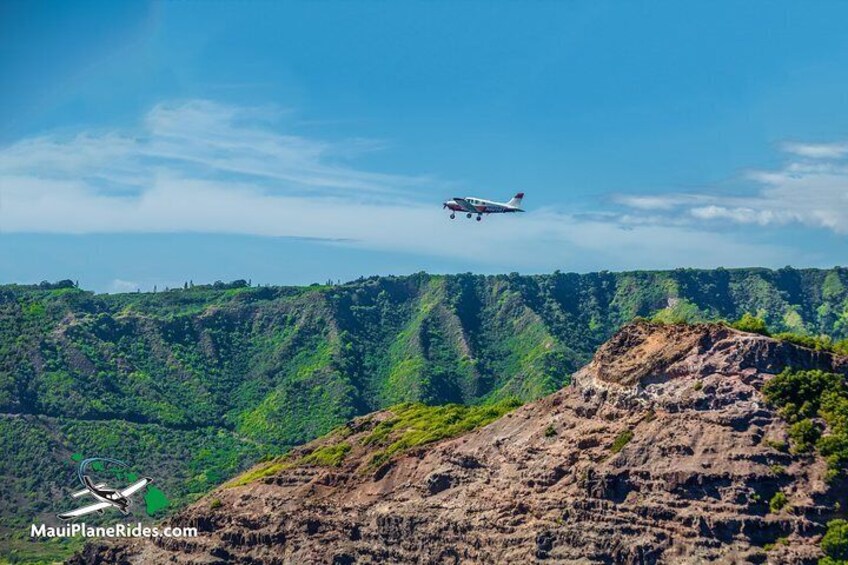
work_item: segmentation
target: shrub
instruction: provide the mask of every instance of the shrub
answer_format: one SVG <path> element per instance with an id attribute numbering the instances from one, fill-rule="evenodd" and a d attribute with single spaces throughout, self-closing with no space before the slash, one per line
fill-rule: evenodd
<path id="1" fill-rule="evenodd" d="M 782 545 L 783 546 L 788 546 L 789 542 L 788 538 L 784 537 L 780 537 L 772 543 L 768 543 L 763 546 L 764 551 L 771 551 L 777 547 Z"/>
<path id="2" fill-rule="evenodd" d="M 788 500 L 786 496 L 783 492 L 779 491 L 771 498 L 769 503 L 769 507 L 772 512 L 776 513 L 783 509 L 787 504 Z"/>
<path id="3" fill-rule="evenodd" d="M 792 449 L 792 453 L 800 453 L 812 450 L 821 435 L 817 426 L 809 419 L 805 418 L 791 425 L 789 429 L 788 433 L 793 442 Z"/>
<path id="4" fill-rule="evenodd" d="M 816 417 L 820 405 L 821 399 L 825 391 L 836 391 L 841 390 L 844 394 L 845 388 L 842 376 L 817 370 L 805 371 L 793 371 L 787 368 L 781 373 L 770 380 L 765 384 L 763 391 L 768 401 L 773 405 L 782 410 L 787 420 L 791 423 L 803 418 Z"/>
<path id="5" fill-rule="evenodd" d="M 221 507 L 222 506 L 222 502 L 219 498 L 215 498 L 210 501 L 210 503 L 209 508 L 213 510 Z"/>
<path id="6" fill-rule="evenodd" d="M 788 448 L 787 443 L 781 440 L 765 440 L 765 445 L 777 451 L 782 452 L 786 452 Z"/>
<path id="7" fill-rule="evenodd" d="M 827 461 L 829 468 L 827 478 L 830 482 L 839 476 L 848 462 L 848 387 L 842 375 L 815 370 L 811 371 L 792 371 L 788 369 L 770 380 L 763 389 L 768 401 L 779 409 L 781 413 L 791 424 L 789 432 L 793 442 L 793 451 L 803 451 L 813 445 Z M 823 419 L 827 426 L 827 435 L 822 435 L 821 430 L 812 421 L 813 416 Z"/>
<path id="8" fill-rule="evenodd" d="M 819 351 L 832 351 L 834 346 L 832 339 L 828 336 L 815 336 L 805 335 L 789 332 L 783 332 L 772 336 L 776 339 Z"/>
<path id="9" fill-rule="evenodd" d="M 557 434 L 556 430 L 553 425 L 549 425 L 546 429 L 544 433 L 545 437 L 549 437 L 548 438 L 556 436 Z"/>
<path id="10" fill-rule="evenodd" d="M 842 355 L 848 355 L 848 339 L 844 339 L 840 341 L 834 342 L 830 336 L 826 335 L 815 336 L 805 335 L 789 332 L 783 332 L 772 336 L 776 339 L 819 351 L 826 351 Z"/>
<path id="11" fill-rule="evenodd" d="M 786 469 L 782 466 L 778 464 L 774 464 L 769 467 L 772 474 L 776 476 L 782 476 L 786 474 Z"/>
<path id="12" fill-rule="evenodd" d="M 670 306 L 658 311 L 652 318 L 652 322 L 663 324 L 692 324 L 704 320 L 705 316 L 700 310 L 697 305 L 685 299 L 678 299 L 673 306 Z"/>
<path id="13" fill-rule="evenodd" d="M 828 529 L 821 542 L 821 549 L 831 561 L 828 563 L 838 563 L 848 560 L 848 521 L 840 519 L 828 521 Z"/>
<path id="14" fill-rule="evenodd" d="M 619 452 L 631 441 L 634 436 L 634 432 L 628 429 L 621 432 L 615 439 L 611 447 L 611 452 L 615 454 Z"/>
<path id="15" fill-rule="evenodd" d="M 745 313 L 739 320 L 731 324 L 731 327 L 741 331 L 760 334 L 768 336 L 769 332 L 765 321 L 761 318 L 749 313 Z"/>

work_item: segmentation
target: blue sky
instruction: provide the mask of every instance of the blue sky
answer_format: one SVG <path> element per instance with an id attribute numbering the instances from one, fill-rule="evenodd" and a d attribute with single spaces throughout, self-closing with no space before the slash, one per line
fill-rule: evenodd
<path id="1" fill-rule="evenodd" d="M 536 272 L 732 266 L 831 266 L 845 263 L 848 231 L 848 5 L 843 2 L 555 2 L 329 2 L 307 3 L 217 2 L 12 2 L 0 4 L 0 210 L 0 280 L 22 282 L 71 277 L 87 288 L 112 292 L 245 277 L 259 283 L 288 284 L 423 270 L 438 272 Z M 504 199 L 523 189 L 527 215 L 449 221 L 439 203 L 454 194 Z"/>

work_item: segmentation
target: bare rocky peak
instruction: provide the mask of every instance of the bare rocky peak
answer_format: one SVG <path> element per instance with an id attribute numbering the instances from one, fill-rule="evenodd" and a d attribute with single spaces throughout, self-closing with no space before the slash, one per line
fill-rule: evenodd
<path id="1" fill-rule="evenodd" d="M 663 326 L 643 322 L 626 326 L 598 351 L 594 359 L 574 376 L 573 385 L 462 436 L 414 449 L 376 467 L 372 463 L 376 447 L 363 442 L 391 412 L 385 411 L 355 420 L 344 430 L 300 448 L 293 461 L 340 441 L 340 432 L 350 449 L 339 466 L 285 465 L 243 486 L 224 486 L 169 520 L 172 524 L 199 526 L 200 538 L 91 544 L 71 561 L 75 563 L 533 563 L 814 563 L 821 555 L 817 545 L 837 502 L 847 504 L 844 486 L 825 483 L 825 462 L 810 454 L 792 454 L 774 447 L 787 440 L 786 425 L 766 404 L 760 392 L 764 382 L 787 366 L 848 373 L 847 359 L 715 325 Z M 779 512 L 770 511 L 768 501 L 780 490 L 789 501 Z"/>

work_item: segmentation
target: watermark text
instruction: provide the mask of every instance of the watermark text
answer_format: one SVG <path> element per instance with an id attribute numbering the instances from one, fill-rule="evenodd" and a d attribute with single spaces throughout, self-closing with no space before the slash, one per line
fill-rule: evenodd
<path id="1" fill-rule="evenodd" d="M 134 524 L 116 524 L 108 526 L 91 526 L 81 522 L 54 526 L 49 526 L 45 524 L 31 524 L 30 537 L 35 538 L 65 538 L 72 537 L 95 538 L 124 538 L 195 537 L 199 534 L 196 527 L 156 526 L 146 526 L 139 522 Z"/>

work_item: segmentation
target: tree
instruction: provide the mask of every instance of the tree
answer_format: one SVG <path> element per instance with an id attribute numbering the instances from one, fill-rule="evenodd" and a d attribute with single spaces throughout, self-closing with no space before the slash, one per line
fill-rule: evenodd
<path id="1" fill-rule="evenodd" d="M 735 329 L 746 332 L 755 333 L 763 335 L 770 335 L 764 320 L 752 314 L 746 312 L 742 317 L 731 325 Z"/>
<path id="2" fill-rule="evenodd" d="M 821 543 L 821 548 L 827 556 L 833 560 L 829 563 L 837 563 L 848 560 L 848 521 L 841 519 L 837 519 L 828 522 L 828 529 Z"/>

